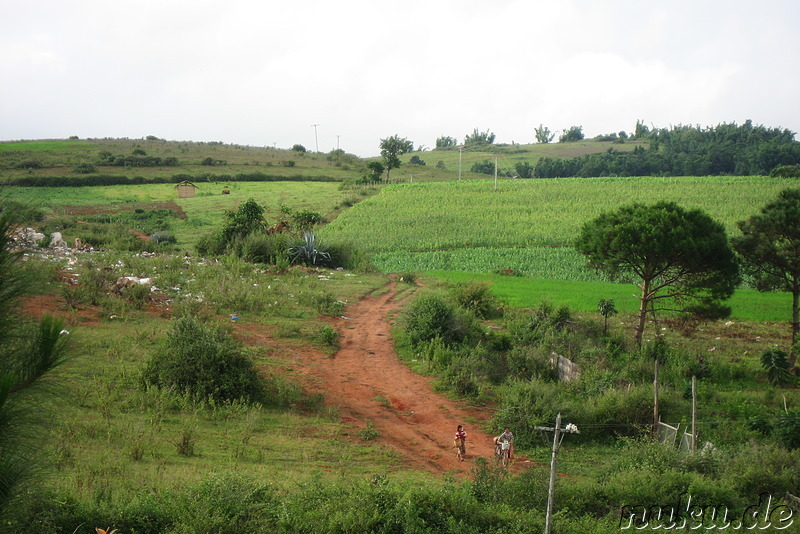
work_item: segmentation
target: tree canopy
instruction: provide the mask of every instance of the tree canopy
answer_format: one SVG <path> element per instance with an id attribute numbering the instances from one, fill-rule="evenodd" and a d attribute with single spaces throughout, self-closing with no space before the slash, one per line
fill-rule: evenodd
<path id="1" fill-rule="evenodd" d="M 645 176 L 666 175 L 670 176 L 699 175 L 767 175 L 778 166 L 794 166 L 800 163 L 800 144 L 794 140 L 794 133 L 788 130 L 754 125 L 748 120 L 743 125 L 723 124 L 708 128 L 681 125 L 651 131 L 639 121 L 632 139 L 649 142 L 649 147 L 639 145 L 632 151 L 609 150 L 601 154 L 593 154 L 580 157 L 559 159 L 546 157 L 537 161 L 534 177 L 546 178 L 574 176 L 583 177 L 610 176 Z M 560 140 L 565 140 L 565 132 Z"/>
<path id="2" fill-rule="evenodd" d="M 436 139 L 435 146 L 437 149 L 441 149 L 454 147 L 458 144 L 456 138 L 448 136 L 441 136 Z"/>
<path id="3" fill-rule="evenodd" d="M 641 344 L 647 313 L 656 309 L 678 311 L 695 315 L 722 317 L 730 312 L 720 303 L 730 297 L 740 280 L 738 267 L 723 226 L 700 210 L 685 210 L 673 202 L 663 201 L 650 206 L 639 204 L 624 206 L 613 212 L 603 214 L 583 226 L 576 242 L 577 250 L 587 256 L 590 266 L 616 279 L 638 281 L 640 306 L 634 341 Z"/>
<path id="4" fill-rule="evenodd" d="M 545 126 L 541 124 L 536 128 L 534 130 L 536 142 L 546 144 L 551 142 L 555 136 L 555 133 L 551 132 L 549 128 Z"/>
<path id="5" fill-rule="evenodd" d="M 792 316 L 792 344 L 796 343 L 800 325 L 800 189 L 787 189 L 779 193 L 778 198 L 761 209 L 761 213 L 738 223 L 743 235 L 733 239 L 733 246 L 742 257 L 744 270 L 751 276 L 756 288 L 762 291 L 771 291 L 776 290 L 789 292 L 793 295 Z"/>
<path id="6" fill-rule="evenodd" d="M 467 146 L 472 146 L 489 145 L 494 143 L 495 139 L 495 134 L 487 130 L 483 132 L 479 132 L 478 128 L 474 128 L 472 134 L 466 134 L 464 144 Z"/>
<path id="7" fill-rule="evenodd" d="M 581 126 L 571 126 L 571 127 L 563 131 L 559 139 L 559 143 L 580 141 L 584 139 L 584 134 Z"/>
<path id="8" fill-rule="evenodd" d="M 399 156 L 413 151 L 413 142 L 405 138 L 396 135 L 380 140 L 380 153 L 384 161 L 384 166 L 386 170 L 388 181 L 391 170 L 400 166 L 400 161 Z"/>

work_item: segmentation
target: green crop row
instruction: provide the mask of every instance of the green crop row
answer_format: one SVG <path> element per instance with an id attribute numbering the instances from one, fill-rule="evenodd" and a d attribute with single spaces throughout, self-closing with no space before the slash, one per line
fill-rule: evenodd
<path id="1" fill-rule="evenodd" d="M 571 247 L 492 248 L 481 247 L 438 251 L 408 252 L 404 251 L 375 253 L 372 257 L 373 264 L 383 272 L 454 270 L 477 273 L 504 272 L 539 278 L 579 281 L 609 281 L 606 277 L 586 268 L 586 259 Z"/>
<path id="2" fill-rule="evenodd" d="M 492 180 L 404 184 L 388 186 L 377 195 L 347 211 L 324 229 L 322 236 L 329 239 L 354 241 L 372 253 L 390 253 L 485 248 L 570 247 L 582 224 L 602 213 L 632 202 L 652 203 L 662 200 L 674 201 L 686 208 L 699 208 L 723 224 L 731 234 L 738 232 L 736 223 L 756 213 L 781 190 L 795 184 L 786 180 L 761 177 L 646 177 L 642 178 L 580 178 L 537 180 L 500 180 L 496 191 Z"/>

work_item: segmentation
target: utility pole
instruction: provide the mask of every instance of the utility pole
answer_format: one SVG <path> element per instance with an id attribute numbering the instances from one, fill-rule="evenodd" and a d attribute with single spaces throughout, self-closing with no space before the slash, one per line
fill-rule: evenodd
<path id="1" fill-rule="evenodd" d="M 573 433 L 579 433 L 577 426 L 573 424 L 568 424 L 565 428 L 561 429 L 561 414 L 558 413 L 554 428 L 536 426 L 534 430 L 547 431 L 553 431 L 554 435 L 551 456 L 551 460 L 547 507 L 546 512 L 545 534 L 551 534 L 552 530 L 552 515 L 556 474 L 557 454 L 563 439 L 562 432 Z"/>
<path id="2" fill-rule="evenodd" d="M 696 376 L 692 376 L 692 411 L 691 432 L 692 436 L 691 441 L 691 445 L 690 449 L 692 453 L 696 452 L 696 443 L 697 439 L 696 426 L 697 409 L 696 386 Z"/>
<path id="3" fill-rule="evenodd" d="M 463 145 L 459 145 L 458 150 L 459 148 L 459 158 L 458 177 L 458 181 L 462 180 L 461 179 L 462 169 L 462 151 L 464 147 Z"/>
<path id="4" fill-rule="evenodd" d="M 654 401 L 653 424 L 653 434 L 656 438 L 658 436 L 659 420 L 659 359 L 657 354 L 655 359 L 654 368 Z"/>
<path id="5" fill-rule="evenodd" d="M 319 151 L 318 146 L 317 127 L 320 125 L 318 124 L 312 124 L 312 127 L 314 127 L 315 133 L 315 147 L 317 154 Z"/>
<path id="6" fill-rule="evenodd" d="M 339 148 L 339 143 L 340 135 L 337 134 L 336 136 L 337 138 L 337 152 L 339 151 L 340 147 Z"/>
<path id="7" fill-rule="evenodd" d="M 498 169 L 498 160 L 496 156 L 495 158 L 494 173 L 494 190 L 497 191 L 497 187 Z"/>

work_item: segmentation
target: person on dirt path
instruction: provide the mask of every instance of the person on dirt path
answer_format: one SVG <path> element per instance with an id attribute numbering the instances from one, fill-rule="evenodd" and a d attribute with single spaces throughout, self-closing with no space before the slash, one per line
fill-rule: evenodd
<path id="1" fill-rule="evenodd" d="M 514 446 L 513 444 L 514 440 L 514 436 L 509 427 L 505 427 L 502 434 L 495 438 L 495 445 L 498 446 L 501 442 L 505 441 L 509 442 L 510 446 L 509 451 L 509 460 L 514 460 Z"/>
<path id="2" fill-rule="evenodd" d="M 465 431 L 463 429 L 463 425 L 458 425 L 457 430 L 454 437 L 454 448 L 456 448 L 457 459 L 458 458 L 463 461 L 466 454 L 466 446 L 465 444 L 467 436 Z"/>

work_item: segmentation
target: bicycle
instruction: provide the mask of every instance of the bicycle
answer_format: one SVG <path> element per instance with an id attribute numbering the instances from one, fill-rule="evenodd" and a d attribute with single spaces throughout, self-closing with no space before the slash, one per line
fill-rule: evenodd
<path id="1" fill-rule="evenodd" d="M 455 439 L 454 442 L 454 447 L 456 451 L 457 458 L 461 461 L 463 461 L 466 455 L 466 448 L 464 439 Z"/>
<path id="2" fill-rule="evenodd" d="M 495 453 L 497 461 L 504 467 L 507 467 L 510 461 L 511 443 L 508 441 L 500 441 L 496 443 Z"/>

